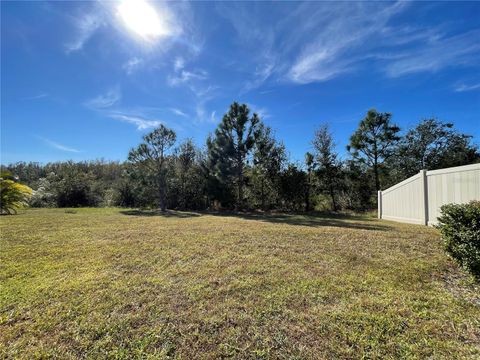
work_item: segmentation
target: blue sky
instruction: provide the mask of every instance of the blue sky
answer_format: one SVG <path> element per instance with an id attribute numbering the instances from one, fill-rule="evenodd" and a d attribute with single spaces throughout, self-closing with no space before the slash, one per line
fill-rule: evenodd
<path id="1" fill-rule="evenodd" d="M 285 143 L 293 160 L 301 160 L 308 149 L 314 129 L 325 121 L 331 125 L 340 153 L 346 156 L 345 146 L 349 137 L 369 108 L 393 113 L 393 120 L 404 129 L 424 118 L 434 116 L 453 123 L 460 131 L 473 135 L 476 143 L 480 138 L 480 2 L 307 2 L 258 3 L 202 2 L 127 2 L 41 2 L 1 1 L 1 162 L 105 159 L 124 160 L 130 148 L 139 143 L 142 135 L 161 123 L 176 130 L 179 139 L 190 137 L 203 146 L 207 134 L 213 131 L 232 100 L 248 103 L 275 131 L 277 137 Z"/>

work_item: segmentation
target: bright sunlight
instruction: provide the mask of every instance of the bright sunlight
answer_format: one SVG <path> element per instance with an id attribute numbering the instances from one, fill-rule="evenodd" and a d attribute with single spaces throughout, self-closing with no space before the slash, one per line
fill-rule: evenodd
<path id="1" fill-rule="evenodd" d="M 168 24 L 166 20 L 166 14 L 157 13 L 156 9 L 145 1 L 139 0 L 123 0 L 118 7 L 118 13 L 121 18 L 129 30 L 140 36 L 146 40 L 152 40 L 158 37 L 167 35 L 171 32 Z"/>

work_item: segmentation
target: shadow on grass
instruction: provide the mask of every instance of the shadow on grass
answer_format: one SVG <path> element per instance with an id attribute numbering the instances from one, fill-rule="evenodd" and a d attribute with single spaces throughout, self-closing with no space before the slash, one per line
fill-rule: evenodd
<path id="1" fill-rule="evenodd" d="M 216 213 L 209 213 L 209 215 L 227 217 L 231 216 L 248 220 L 254 220 L 266 222 L 301 226 L 318 227 L 322 227 L 326 226 L 366 230 L 380 230 L 384 231 L 392 229 L 391 227 L 373 222 L 375 220 L 365 217 L 340 214 L 324 214 L 326 213 L 303 214 L 253 213 L 229 213 L 220 212 Z"/>
<path id="2" fill-rule="evenodd" d="M 163 212 L 160 210 L 124 210 L 119 213 L 130 216 L 144 216 L 148 217 L 155 216 L 178 218 L 183 218 L 198 217 L 202 214 L 191 212 L 187 212 L 181 211 L 183 212 L 168 210 Z"/>
<path id="3" fill-rule="evenodd" d="M 392 227 L 376 223 L 372 217 L 338 214 L 320 213 L 298 214 L 272 213 L 255 213 L 233 212 L 222 211 L 218 212 L 207 212 L 209 211 L 195 212 L 178 211 L 168 210 L 164 212 L 157 210 L 123 210 L 121 214 L 132 216 L 147 216 L 145 217 L 157 216 L 169 218 L 190 218 L 211 215 L 209 216 L 230 217 L 258 221 L 299 226 L 320 227 L 336 227 L 367 230 L 381 230 L 383 231 L 391 229 Z"/>

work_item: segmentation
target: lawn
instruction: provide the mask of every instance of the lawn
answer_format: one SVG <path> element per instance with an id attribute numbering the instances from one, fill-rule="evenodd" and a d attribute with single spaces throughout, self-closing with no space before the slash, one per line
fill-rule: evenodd
<path id="1" fill-rule="evenodd" d="M 478 287 L 443 253 L 438 232 L 431 228 L 376 220 L 371 217 L 325 217 L 278 215 L 227 215 L 172 212 L 165 216 L 150 212 L 115 209 L 43 209 L 26 211 L 19 215 L 0 217 L 1 242 L 0 267 L 0 358 L 17 358 L 194 358 L 392 358 L 478 358 L 480 354 L 480 311 Z"/>

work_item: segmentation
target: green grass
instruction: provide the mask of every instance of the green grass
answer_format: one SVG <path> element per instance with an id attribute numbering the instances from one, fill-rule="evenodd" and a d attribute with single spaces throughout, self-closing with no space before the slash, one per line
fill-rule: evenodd
<path id="1" fill-rule="evenodd" d="M 438 232 L 433 228 L 379 221 L 369 217 L 317 217 L 280 215 L 260 216 L 253 215 L 227 216 L 177 212 L 164 216 L 149 212 L 114 209 L 42 209 L 0 218 L 1 242 L 0 287 L 0 358 L 7 358 L 210 358 L 392 358 L 430 358 L 434 359 L 475 358 L 480 357 L 480 309 L 477 290 L 443 252 Z"/>

